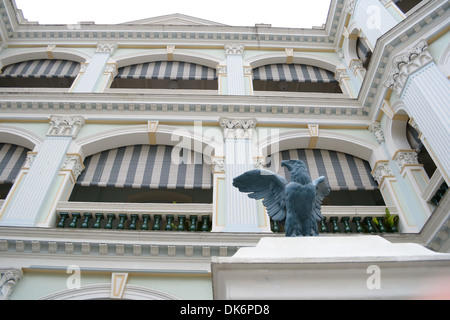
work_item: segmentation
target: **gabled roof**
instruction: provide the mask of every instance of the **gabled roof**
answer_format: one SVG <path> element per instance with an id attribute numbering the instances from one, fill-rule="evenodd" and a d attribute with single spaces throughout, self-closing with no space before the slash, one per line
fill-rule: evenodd
<path id="1" fill-rule="evenodd" d="M 203 26 L 207 25 L 226 26 L 225 24 L 203 19 L 190 16 L 178 13 L 174 13 L 176 14 L 171 14 L 165 15 L 144 19 L 122 23 L 123 24 L 129 24 L 150 25 L 199 25 Z"/>

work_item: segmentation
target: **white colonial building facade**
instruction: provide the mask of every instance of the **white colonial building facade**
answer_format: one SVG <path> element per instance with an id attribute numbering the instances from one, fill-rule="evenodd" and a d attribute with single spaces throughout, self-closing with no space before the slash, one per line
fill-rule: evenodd
<path id="1" fill-rule="evenodd" d="M 321 237 L 351 239 L 376 235 L 393 244 L 413 243 L 431 252 L 427 264 L 449 271 L 449 260 L 441 254 L 450 252 L 449 229 L 450 196 L 447 191 L 450 180 L 450 6 L 448 1 L 332 0 L 325 25 L 309 29 L 277 28 L 264 24 L 247 27 L 236 27 L 178 14 L 112 25 L 84 22 L 74 25 L 45 25 L 27 21 L 13 0 L 0 0 L 0 299 L 183 299 L 250 298 L 220 291 L 238 278 L 214 280 L 214 270 L 220 273 L 219 259 L 233 256 L 242 247 L 255 247 L 261 238 L 281 239 L 284 229 L 269 219 L 262 204 L 248 198 L 231 185 L 232 179 L 244 171 L 263 167 L 287 176 L 279 161 L 299 158 L 306 162 L 313 178 L 326 175 L 332 190 L 321 207 L 325 218 L 320 224 Z M 254 282 L 263 283 L 264 273 L 255 272 Z M 367 297 L 360 290 L 346 297 Z M 392 296 L 403 297 L 405 292 L 392 292 Z M 286 298 L 309 296 L 292 294 Z"/>

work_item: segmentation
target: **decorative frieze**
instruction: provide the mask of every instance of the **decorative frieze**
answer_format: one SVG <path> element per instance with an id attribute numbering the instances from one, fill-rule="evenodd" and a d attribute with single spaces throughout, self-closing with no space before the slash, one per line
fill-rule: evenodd
<path id="1" fill-rule="evenodd" d="M 392 88 L 398 95 L 400 95 L 404 87 L 409 76 L 433 60 L 433 59 L 428 49 L 428 45 L 426 40 L 422 40 L 414 46 L 408 48 L 404 51 L 393 58 L 390 71 L 387 78 L 384 83 L 384 86 Z"/>
<path id="2" fill-rule="evenodd" d="M 53 115 L 50 119 L 50 128 L 46 136 L 50 136 L 67 137 L 69 136 L 76 140 L 79 131 L 85 122 L 84 118 L 81 116 L 59 116 Z"/>
<path id="3" fill-rule="evenodd" d="M 252 131 L 255 127 L 257 122 L 255 118 L 249 119 L 234 119 L 222 118 L 218 120 L 220 125 L 224 131 L 224 135 L 225 139 L 250 139 L 252 136 Z"/>
<path id="4" fill-rule="evenodd" d="M 385 177 L 392 176 L 394 176 L 391 170 L 388 159 L 383 161 L 379 161 L 375 164 L 375 168 L 373 169 L 371 173 L 373 177 L 377 182 L 380 185 L 382 181 Z"/>

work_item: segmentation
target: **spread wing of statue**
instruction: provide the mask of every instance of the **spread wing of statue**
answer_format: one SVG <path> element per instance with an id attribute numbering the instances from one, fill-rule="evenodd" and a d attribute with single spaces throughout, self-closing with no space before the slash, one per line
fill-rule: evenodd
<path id="1" fill-rule="evenodd" d="M 285 178 L 268 170 L 258 169 L 248 171 L 233 179 L 233 185 L 242 192 L 248 193 L 249 198 L 258 200 L 263 198 L 262 202 L 266 208 L 268 214 L 274 221 L 278 221 L 285 225 L 285 233 L 287 237 L 298 236 L 318 236 L 318 222 L 323 218 L 321 212 L 321 205 L 324 198 L 329 194 L 330 190 L 326 177 L 322 176 L 312 181 L 307 168 L 303 161 L 299 160 L 286 160 L 281 162 L 281 166 L 285 167 L 290 171 L 291 181 L 289 184 Z"/>

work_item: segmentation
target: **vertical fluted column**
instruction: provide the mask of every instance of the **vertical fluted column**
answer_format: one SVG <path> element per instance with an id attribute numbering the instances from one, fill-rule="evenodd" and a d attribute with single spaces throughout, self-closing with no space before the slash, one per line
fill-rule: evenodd
<path id="1" fill-rule="evenodd" d="M 109 62 L 109 60 L 114 54 L 118 44 L 112 43 L 99 43 L 95 53 L 88 64 L 83 64 L 80 72 L 71 89 L 71 92 L 100 92 L 107 87 L 113 79 L 117 72 L 117 66 L 113 63 Z"/>
<path id="2" fill-rule="evenodd" d="M 227 60 L 227 86 L 229 95 L 245 95 L 246 93 L 244 77 L 244 68 L 243 61 L 244 45 L 233 44 L 231 45 L 225 45 L 225 48 Z"/>
<path id="3" fill-rule="evenodd" d="M 35 226 L 39 224 L 47 227 L 51 222 L 52 213 L 54 210 L 66 183 L 65 175 L 60 172 L 62 169 L 75 175 L 82 171 L 81 157 L 77 155 L 66 154 L 72 142 L 76 137 L 80 129 L 84 124 L 84 118 L 80 116 L 71 117 L 61 116 L 51 116 L 50 125 L 46 138 L 37 151 L 30 154 L 25 166 L 8 195 L 0 212 L 0 225 L 17 226 Z M 76 176 L 71 179 L 76 181 Z"/>
<path id="4" fill-rule="evenodd" d="M 384 34 L 395 26 L 399 21 L 398 17 L 397 19 L 390 13 L 385 5 L 378 0 L 347 0 L 344 5 L 344 9 L 347 13 L 351 14 L 353 18 L 366 37 L 371 50 L 373 51 L 377 40 L 379 38 Z"/>
<path id="5" fill-rule="evenodd" d="M 225 143 L 225 163 L 226 207 L 225 232 L 260 232 L 258 225 L 258 220 L 257 203 L 232 185 L 233 178 L 249 170 L 254 169 L 254 162 L 252 148 L 252 136 L 256 121 L 255 119 L 234 119 L 220 118 L 220 124 L 224 131 Z"/>
<path id="6" fill-rule="evenodd" d="M 450 158 L 447 156 L 450 149 L 450 85 L 449 81 L 437 66 L 428 50 L 427 41 L 423 40 L 418 43 L 408 48 L 404 51 L 393 58 L 389 75 L 384 85 L 393 89 L 402 101 L 406 107 L 408 115 L 413 119 L 421 129 L 422 135 L 421 140 L 426 147 L 448 185 L 450 182 Z"/>

